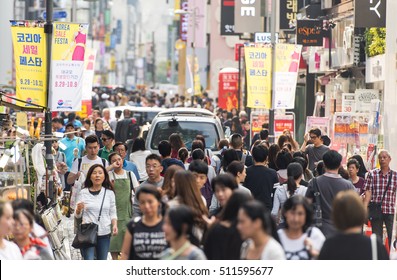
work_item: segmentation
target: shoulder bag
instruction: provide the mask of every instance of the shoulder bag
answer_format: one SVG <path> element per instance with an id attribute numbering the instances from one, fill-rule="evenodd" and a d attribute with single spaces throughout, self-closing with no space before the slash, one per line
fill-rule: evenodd
<path id="1" fill-rule="evenodd" d="M 384 192 L 381 200 L 379 203 L 375 202 L 370 202 L 368 205 L 368 214 L 369 220 L 378 220 L 382 218 L 382 204 L 383 202 L 388 189 L 389 189 L 391 182 L 392 177 L 392 173 L 390 170 L 388 182 L 386 188 Z"/>
<path id="2" fill-rule="evenodd" d="M 320 194 L 317 182 L 317 178 L 313 178 L 314 197 L 314 207 L 313 205 L 314 214 L 313 221 L 314 221 L 313 225 L 319 228 L 323 227 L 322 226 L 322 214 L 320 198 Z"/>
<path id="3" fill-rule="evenodd" d="M 96 223 L 91 222 L 91 223 L 80 224 L 78 228 L 77 233 L 72 243 L 72 246 L 77 249 L 80 249 L 92 247 L 96 246 L 97 242 L 98 230 L 98 224 Z M 105 190 L 100 209 L 98 220 L 98 222 L 100 221 L 102 209 L 107 189 L 105 187 Z"/>

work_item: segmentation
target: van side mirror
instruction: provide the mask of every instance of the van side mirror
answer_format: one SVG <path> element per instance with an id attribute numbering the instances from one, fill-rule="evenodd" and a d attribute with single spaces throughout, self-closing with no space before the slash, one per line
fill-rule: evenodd
<path id="1" fill-rule="evenodd" d="M 150 130 L 147 130 L 143 131 L 143 135 L 142 133 L 143 139 L 147 140 L 145 139 L 147 139 L 148 131 Z"/>

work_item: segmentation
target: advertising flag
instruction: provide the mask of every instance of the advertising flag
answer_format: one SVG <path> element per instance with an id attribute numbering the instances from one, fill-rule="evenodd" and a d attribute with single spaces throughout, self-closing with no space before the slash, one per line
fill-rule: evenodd
<path id="1" fill-rule="evenodd" d="M 272 51 L 270 47 L 245 47 L 246 74 L 247 78 L 247 107 L 254 108 L 271 109 L 271 61 Z"/>
<path id="2" fill-rule="evenodd" d="M 301 45 L 285 44 L 277 44 L 275 54 L 276 54 L 275 75 L 275 84 L 274 109 L 294 109 L 295 103 L 295 97 L 299 66 L 300 59 L 302 46 Z"/>
<path id="3" fill-rule="evenodd" d="M 46 61 L 46 51 L 45 36 L 43 24 L 32 21 L 11 21 L 11 29 L 13 45 L 15 65 L 16 75 L 16 98 L 27 102 L 17 102 L 17 106 L 28 107 L 33 107 L 29 103 L 36 104 L 47 108 L 46 81 L 46 74 L 47 70 Z"/>
<path id="4" fill-rule="evenodd" d="M 52 99 L 51 97 L 50 107 L 52 111 L 81 111 L 84 64 L 85 48 L 88 28 L 88 24 L 81 24 L 54 22 L 54 33 L 52 47 L 52 62 L 51 79 Z"/>

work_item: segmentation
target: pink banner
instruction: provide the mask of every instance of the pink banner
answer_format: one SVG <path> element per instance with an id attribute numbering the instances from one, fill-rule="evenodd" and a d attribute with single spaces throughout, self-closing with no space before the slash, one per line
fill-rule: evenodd
<path id="1" fill-rule="evenodd" d="M 192 40 L 194 43 L 196 48 L 206 48 L 206 6 L 207 1 L 199 0 L 188 0 L 189 18 L 189 26 L 187 42 L 190 47 Z M 193 20 L 195 22 L 193 25 Z"/>

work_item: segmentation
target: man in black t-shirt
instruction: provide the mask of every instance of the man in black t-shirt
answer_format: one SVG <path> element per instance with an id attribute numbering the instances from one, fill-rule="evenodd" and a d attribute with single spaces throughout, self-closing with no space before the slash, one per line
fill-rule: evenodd
<path id="1" fill-rule="evenodd" d="M 273 206 L 273 200 L 274 184 L 278 183 L 278 179 L 276 171 L 267 167 L 266 162 L 268 155 L 268 149 L 262 145 L 258 145 L 252 149 L 252 154 L 254 162 L 254 165 L 248 168 L 246 172 L 247 174 L 244 184 L 251 192 L 254 198 L 258 200 L 263 202 L 268 209 L 271 210 Z"/>

